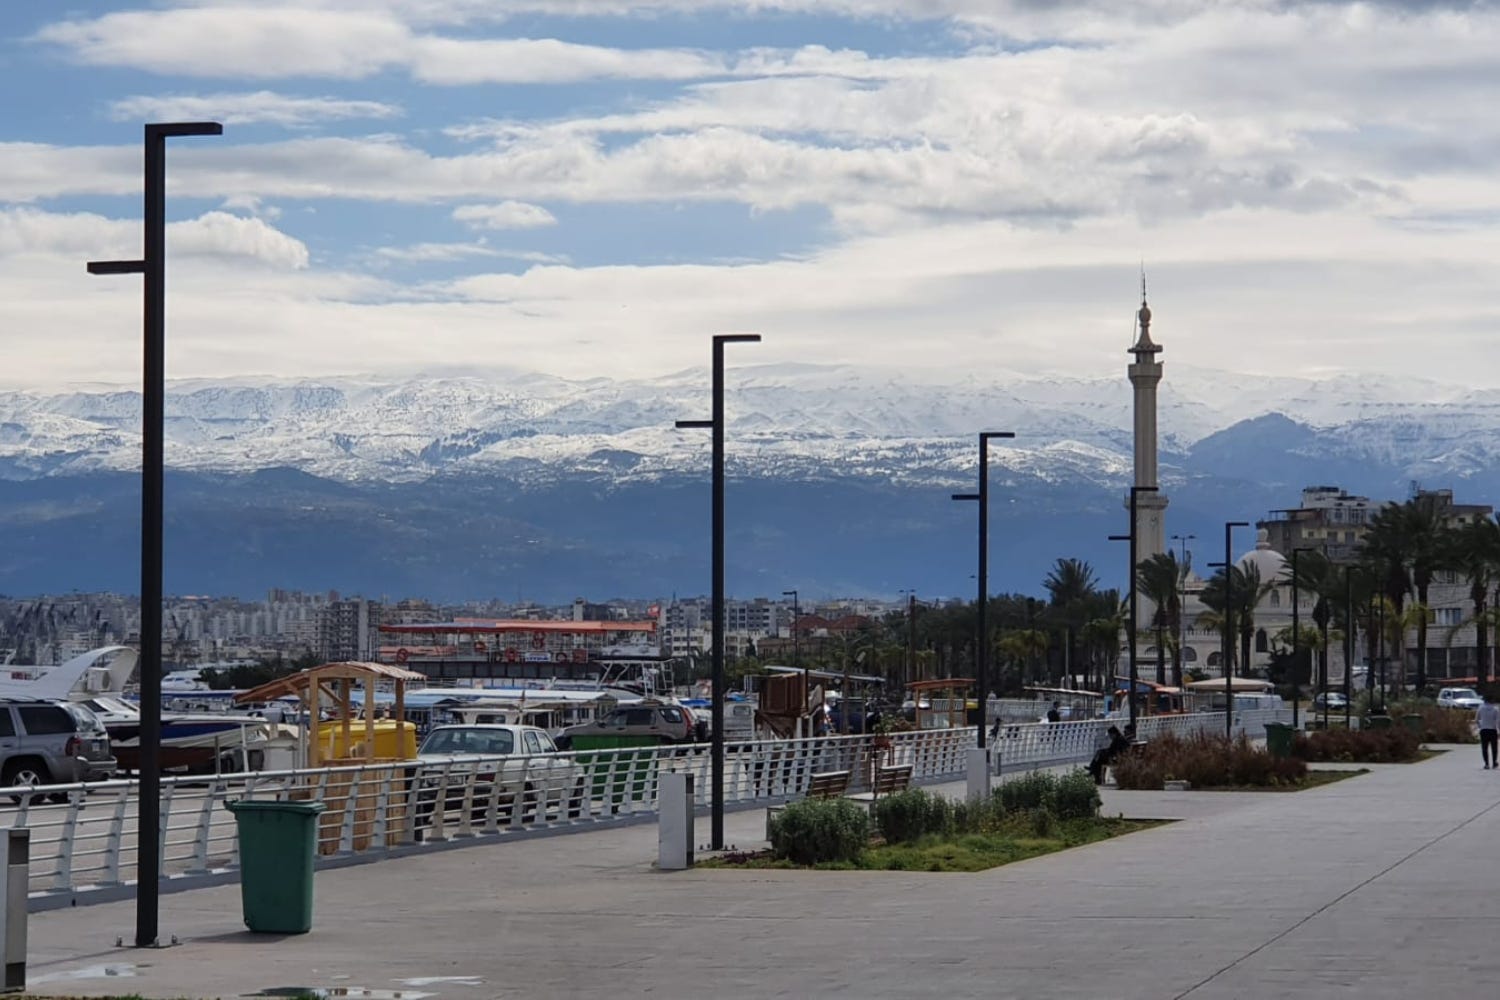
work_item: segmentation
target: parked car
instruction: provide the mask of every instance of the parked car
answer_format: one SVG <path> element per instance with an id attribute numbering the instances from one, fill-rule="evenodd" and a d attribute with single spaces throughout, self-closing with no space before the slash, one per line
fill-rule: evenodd
<path id="1" fill-rule="evenodd" d="M 1440 690 L 1437 699 L 1437 704 L 1441 707 L 1467 709 L 1473 710 L 1479 708 L 1483 703 L 1483 699 L 1472 688 L 1462 687 L 1445 687 Z"/>
<path id="2" fill-rule="evenodd" d="M 1348 699 L 1342 692 L 1328 692 L 1316 695 L 1312 700 L 1312 708 L 1315 712 L 1324 710 L 1326 701 L 1326 709 L 1331 712 L 1336 711 L 1341 712 L 1350 704 Z"/>
<path id="3" fill-rule="evenodd" d="M 560 734 L 559 739 L 565 748 L 569 748 L 578 736 L 617 736 L 642 737 L 665 743 L 694 742 L 697 737 L 694 717 L 689 709 L 673 703 L 653 700 L 646 700 L 636 703 L 621 705 L 605 716 L 592 722 L 567 728 Z"/>
<path id="4" fill-rule="evenodd" d="M 73 703 L 20 697 L 0 698 L 0 785 L 12 787 L 70 783 L 105 779 L 114 775 L 118 763 L 112 752 L 108 734 L 100 720 L 87 708 Z M 66 801 L 66 795 L 54 795 L 54 801 Z M 24 796 L 13 793 L 12 798 L 19 802 Z"/>
<path id="5" fill-rule="evenodd" d="M 585 789 L 584 773 L 572 757 L 560 755 L 548 732 L 537 727 L 504 724 L 465 724 L 434 727 L 418 747 L 416 812 L 420 824 L 433 814 L 441 796 L 446 814 L 455 814 L 462 809 L 467 795 L 472 819 L 486 822 L 492 803 L 501 824 L 512 822 L 519 798 L 521 819 L 524 823 L 555 810 L 575 816 L 581 812 Z"/>

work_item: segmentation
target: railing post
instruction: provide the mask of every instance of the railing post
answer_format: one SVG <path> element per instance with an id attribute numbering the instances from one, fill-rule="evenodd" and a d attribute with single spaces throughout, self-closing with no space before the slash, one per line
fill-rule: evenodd
<path id="1" fill-rule="evenodd" d="M 130 785 L 126 784 L 116 788 L 117 795 L 113 812 L 105 840 L 105 866 L 102 883 L 106 885 L 118 885 L 122 883 L 119 874 L 125 816 L 129 799 Z"/>
<path id="2" fill-rule="evenodd" d="M 53 889 L 61 891 L 71 889 L 72 883 L 73 856 L 76 844 L 78 820 L 82 810 L 83 791 L 75 791 L 69 794 L 69 806 L 59 839 L 53 883 Z"/>
<path id="3" fill-rule="evenodd" d="M 222 797 L 225 787 L 223 781 L 216 781 L 205 795 L 199 813 L 197 828 L 195 832 L 192 865 L 187 871 L 188 874 L 202 874 L 208 871 L 209 836 L 212 825 L 214 804 Z"/>

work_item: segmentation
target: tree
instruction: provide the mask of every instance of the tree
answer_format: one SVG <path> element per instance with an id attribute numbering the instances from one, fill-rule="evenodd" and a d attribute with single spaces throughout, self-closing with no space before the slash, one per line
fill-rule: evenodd
<path id="1" fill-rule="evenodd" d="M 1166 681 L 1164 633 L 1169 629 L 1174 637 L 1179 634 L 1181 621 L 1181 590 L 1186 571 L 1173 552 L 1155 554 L 1139 563 L 1136 573 L 1136 585 L 1138 594 L 1152 602 L 1154 608 L 1153 621 L 1156 637 L 1156 683 L 1164 685 Z M 1173 684 L 1181 687 L 1181 651 L 1174 642 Z"/>
<path id="2" fill-rule="evenodd" d="M 1414 591 L 1418 603 L 1427 607 L 1429 589 L 1434 573 L 1442 567 L 1449 548 L 1442 540 L 1442 526 L 1434 497 L 1420 495 L 1400 504 L 1391 504 L 1378 511 L 1372 519 L 1361 549 L 1361 557 L 1383 580 L 1383 593 L 1390 603 L 1396 620 L 1405 620 L 1404 609 L 1407 596 Z M 1418 616 L 1415 625 L 1417 636 L 1416 682 L 1419 689 L 1425 687 L 1427 671 L 1426 639 L 1428 622 L 1426 616 Z M 1396 643 L 1403 664 L 1397 682 L 1405 681 L 1405 634 Z"/>
<path id="3" fill-rule="evenodd" d="M 1242 671 L 1248 668 L 1255 627 L 1255 610 L 1275 585 L 1275 581 L 1262 581 L 1257 566 L 1232 566 L 1228 580 L 1231 593 L 1226 595 L 1225 588 L 1226 576 L 1222 566 L 1205 584 L 1199 598 L 1208 610 L 1199 615 L 1197 622 L 1201 627 L 1217 630 L 1223 635 L 1228 624 L 1227 610 L 1232 610 L 1233 621 L 1238 630 L 1241 650 L 1239 655 Z M 1230 662 L 1222 666 L 1227 675 L 1232 675 L 1235 656 L 1231 653 Z M 1232 595 L 1232 609 L 1225 599 Z"/>
<path id="4" fill-rule="evenodd" d="M 1456 628 L 1471 624 L 1475 629 L 1476 679 L 1480 685 L 1486 684 L 1489 676 L 1489 638 L 1496 616 L 1489 614 L 1488 600 L 1490 592 L 1500 575 L 1500 523 L 1484 517 L 1446 531 L 1443 538 L 1446 564 L 1463 573 L 1469 585 L 1469 596 L 1473 611 L 1469 619 Z M 1454 630 L 1450 630 L 1447 641 L 1451 644 Z"/>
<path id="5" fill-rule="evenodd" d="M 1303 604 L 1302 597 L 1309 594 L 1313 598 L 1310 617 L 1315 629 L 1310 636 L 1304 632 L 1298 648 L 1293 650 L 1294 657 L 1300 658 L 1299 650 L 1303 648 L 1318 650 L 1319 656 L 1316 680 L 1320 687 L 1326 686 L 1328 675 L 1328 642 L 1336 601 L 1343 596 L 1344 586 L 1343 575 L 1321 551 L 1297 553 L 1296 574 L 1292 573 L 1292 563 L 1288 562 L 1281 582 L 1295 588 L 1299 606 Z M 1286 634 L 1290 645 L 1290 630 L 1286 629 Z"/>
<path id="6" fill-rule="evenodd" d="M 1076 669 L 1075 656 L 1077 636 L 1084 623 L 1088 621 L 1086 605 L 1090 598 L 1097 594 L 1098 583 L 1097 576 L 1088 562 L 1074 558 L 1059 558 L 1043 583 L 1048 592 L 1050 609 L 1065 631 L 1064 670 L 1071 673 Z"/>

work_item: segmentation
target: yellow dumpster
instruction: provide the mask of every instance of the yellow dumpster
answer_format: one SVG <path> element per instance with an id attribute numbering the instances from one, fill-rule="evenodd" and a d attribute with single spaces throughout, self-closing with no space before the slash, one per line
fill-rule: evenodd
<path id="1" fill-rule="evenodd" d="M 333 761 L 359 757 L 386 760 L 406 760 L 415 758 L 417 745 L 415 724 L 408 722 L 397 722 L 393 720 L 378 720 L 374 723 L 373 750 L 366 752 L 366 729 L 363 720 L 354 720 L 349 725 L 347 746 L 344 737 L 344 724 L 340 721 L 328 721 L 320 724 L 318 733 L 319 745 L 318 757 L 327 766 Z"/>

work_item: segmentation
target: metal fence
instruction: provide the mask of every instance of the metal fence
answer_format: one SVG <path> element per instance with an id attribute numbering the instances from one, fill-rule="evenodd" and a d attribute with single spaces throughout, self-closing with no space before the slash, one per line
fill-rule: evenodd
<path id="1" fill-rule="evenodd" d="M 529 757 L 463 758 L 444 764 L 409 761 L 338 768 L 163 778 L 161 808 L 161 877 L 189 883 L 238 867 L 236 822 L 224 803 L 238 799 L 317 800 L 326 806 L 318 821 L 317 850 L 321 859 L 373 856 L 462 839 L 495 838 L 525 830 L 590 828 L 656 813 L 658 776 L 664 772 L 691 772 L 698 805 L 710 804 L 710 746 L 695 744 L 585 751 Z M 27 791 L 10 809 L 0 810 L 0 824 L 32 829 L 30 889 L 34 902 L 60 896 L 83 903 L 94 889 L 122 886 L 135 872 L 138 783 L 133 779 L 46 787 Z M 803 794 L 813 773 L 849 770 L 852 789 L 868 788 L 874 765 L 911 765 L 915 782 L 956 779 L 965 773 L 967 751 L 976 744 L 973 727 L 872 735 L 736 743 L 726 746 L 724 799 L 727 805 L 772 804 Z M 1109 719 L 1049 724 L 1003 724 L 992 744 L 999 772 L 1085 762 L 1105 741 Z M 1222 712 L 1141 718 L 1140 737 L 1224 731 Z M 1260 738 L 1265 722 L 1286 721 L 1287 712 L 1237 714 L 1236 729 Z"/>

